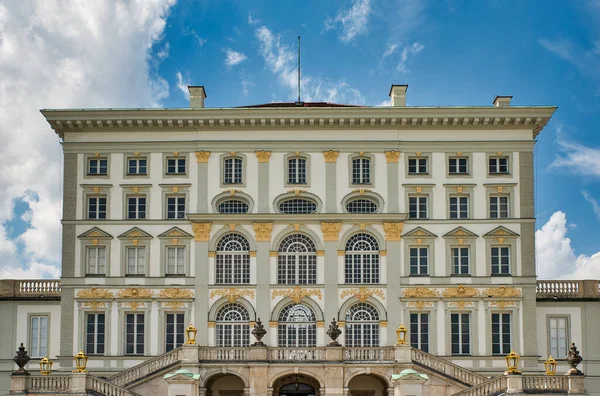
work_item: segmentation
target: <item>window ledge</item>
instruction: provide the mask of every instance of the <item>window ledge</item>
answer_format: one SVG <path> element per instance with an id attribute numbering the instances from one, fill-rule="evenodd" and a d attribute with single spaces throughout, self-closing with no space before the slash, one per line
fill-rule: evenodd
<path id="1" fill-rule="evenodd" d="M 469 274 L 452 274 L 449 276 L 454 277 L 470 277 L 473 275 Z"/>

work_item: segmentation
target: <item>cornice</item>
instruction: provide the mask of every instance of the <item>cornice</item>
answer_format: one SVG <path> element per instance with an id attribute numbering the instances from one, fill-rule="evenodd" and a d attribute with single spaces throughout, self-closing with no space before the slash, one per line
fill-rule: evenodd
<path id="1" fill-rule="evenodd" d="M 193 214 L 189 213 L 186 217 L 193 222 L 205 222 L 209 221 L 216 224 L 228 224 L 234 222 L 246 224 L 251 222 L 254 223 L 269 222 L 277 224 L 304 223 L 338 222 L 349 223 L 355 223 L 393 221 L 403 221 L 409 216 L 405 213 L 388 213 L 368 214 L 362 215 L 358 214 L 336 213 L 320 213 L 301 215 L 294 215 L 266 213 L 246 214 L 242 215 L 236 214 L 231 215 L 217 214 Z"/>

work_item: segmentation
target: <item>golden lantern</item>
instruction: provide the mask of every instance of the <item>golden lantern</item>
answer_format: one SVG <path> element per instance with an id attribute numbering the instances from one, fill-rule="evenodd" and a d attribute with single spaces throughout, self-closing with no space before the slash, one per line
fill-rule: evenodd
<path id="1" fill-rule="evenodd" d="M 557 361 L 550 355 L 546 361 L 545 360 L 544 364 L 546 375 L 556 375 Z"/>
<path id="2" fill-rule="evenodd" d="M 185 344 L 194 345 L 196 344 L 196 339 L 197 329 L 192 325 L 194 324 L 190 324 L 186 329 L 187 340 Z"/>
<path id="3" fill-rule="evenodd" d="M 510 374 L 518 374 L 522 373 L 518 370 L 519 360 L 520 360 L 520 356 L 514 352 L 511 348 L 511 352 L 505 357 L 507 366 L 508 368 L 507 373 Z"/>
<path id="4" fill-rule="evenodd" d="M 396 330 L 397 337 L 397 341 L 396 346 L 403 345 L 407 345 L 407 329 L 402 323 Z"/>
<path id="5" fill-rule="evenodd" d="M 78 373 L 82 373 L 86 372 L 86 367 L 88 359 L 88 358 L 83 351 L 84 350 L 80 350 L 74 357 L 75 362 L 76 366 L 76 370 L 72 371 Z"/>
<path id="6" fill-rule="evenodd" d="M 53 363 L 51 360 L 50 361 L 46 355 L 45 357 L 41 359 L 39 363 L 40 367 L 40 373 L 43 375 L 49 375 L 51 372 L 52 367 Z"/>

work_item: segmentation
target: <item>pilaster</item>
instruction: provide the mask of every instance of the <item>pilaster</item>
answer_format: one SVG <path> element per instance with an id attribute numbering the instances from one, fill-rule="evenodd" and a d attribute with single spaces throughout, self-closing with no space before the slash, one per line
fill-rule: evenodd
<path id="1" fill-rule="evenodd" d="M 194 325 L 199 331 L 196 338 L 199 345 L 208 345 L 208 336 L 207 332 L 208 324 L 208 310 L 209 298 L 208 285 L 209 259 L 208 255 L 209 249 L 210 231 L 212 227 L 212 223 L 193 223 L 192 227 L 194 234 L 194 247 L 195 252 L 192 265 L 195 265 L 195 279 L 194 320 Z"/>
<path id="2" fill-rule="evenodd" d="M 333 318 L 338 319 L 338 273 L 339 269 L 337 252 L 339 233 L 341 229 L 341 223 L 321 223 L 322 233 L 323 231 L 325 265 L 324 270 L 324 311 L 326 323 Z"/>
<path id="3" fill-rule="evenodd" d="M 337 159 L 340 151 L 329 150 L 324 152 L 325 164 L 326 197 L 325 202 L 325 213 L 337 213 L 337 179 L 336 173 Z"/>
<path id="4" fill-rule="evenodd" d="M 60 353 L 59 362 L 61 369 L 69 368 L 73 367 L 73 336 L 76 324 L 74 322 L 74 311 L 75 307 L 74 296 L 74 289 L 69 287 L 62 287 L 61 296 L 61 312 L 60 335 Z"/>
<path id="5" fill-rule="evenodd" d="M 258 213 L 266 213 L 270 212 L 269 187 L 269 162 L 271 151 L 257 151 L 256 154 L 258 161 Z"/>
<path id="6" fill-rule="evenodd" d="M 195 154 L 197 161 L 197 170 L 198 172 L 197 187 L 196 191 L 198 195 L 197 198 L 197 213 L 208 213 L 208 160 L 210 155 L 210 151 L 196 151 Z"/>
<path id="7" fill-rule="evenodd" d="M 387 204 L 387 213 L 397 213 L 399 210 L 399 196 L 398 198 L 399 190 L 399 161 L 400 151 L 386 151 L 385 153 L 387 161 L 387 178 L 388 194 L 386 202 Z"/>
<path id="8" fill-rule="evenodd" d="M 387 334 L 388 344 L 397 339 L 395 331 L 401 323 L 403 315 L 401 313 L 402 308 L 400 300 L 401 282 L 400 263 L 402 262 L 401 257 L 401 234 L 403 227 L 403 223 L 384 223 L 384 228 L 386 235 L 386 247 L 387 253 L 385 258 L 387 265 L 387 303 L 388 321 Z"/>
<path id="9" fill-rule="evenodd" d="M 264 324 L 270 320 L 270 303 L 271 299 L 270 294 L 270 257 L 269 253 L 270 249 L 271 235 L 273 223 L 254 223 L 253 226 L 255 232 L 256 246 L 256 277 L 257 281 L 256 290 L 256 310 L 257 318 L 261 318 Z M 264 340 L 268 342 L 270 334 Z M 269 327 L 269 332 L 273 329 Z"/>

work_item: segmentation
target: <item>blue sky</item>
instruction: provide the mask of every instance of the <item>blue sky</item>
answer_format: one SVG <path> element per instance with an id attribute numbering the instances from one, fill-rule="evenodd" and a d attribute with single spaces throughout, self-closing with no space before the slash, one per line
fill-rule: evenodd
<path id="1" fill-rule="evenodd" d="M 60 210 L 60 152 L 58 140 L 36 112 L 40 108 L 63 107 L 188 107 L 185 85 L 205 85 L 208 95 L 206 107 L 222 107 L 295 100 L 296 36 L 302 36 L 303 99 L 372 105 L 387 104 L 390 84 L 409 84 L 407 103 L 414 106 L 457 105 L 490 105 L 495 95 L 513 95 L 513 105 L 557 105 L 558 109 L 536 144 L 536 196 L 538 264 L 545 276 L 600 276 L 600 183 L 600 1 L 426 1 L 422 0 L 264 1 L 224 1 L 158 0 L 77 4 L 56 2 L 0 2 L 0 81 L 0 104 L 8 105 L 0 113 L 0 138 L 19 136 L 11 150 L 33 149 L 37 157 L 18 178 L 0 180 L 7 188 L 0 200 L 0 258 L 0 278 L 15 274 L 39 275 L 34 265 L 58 266 L 60 255 L 57 224 Z M 0 165 L 9 167 L 13 160 L 7 155 Z M 55 274 L 46 268 L 41 277 Z"/>

